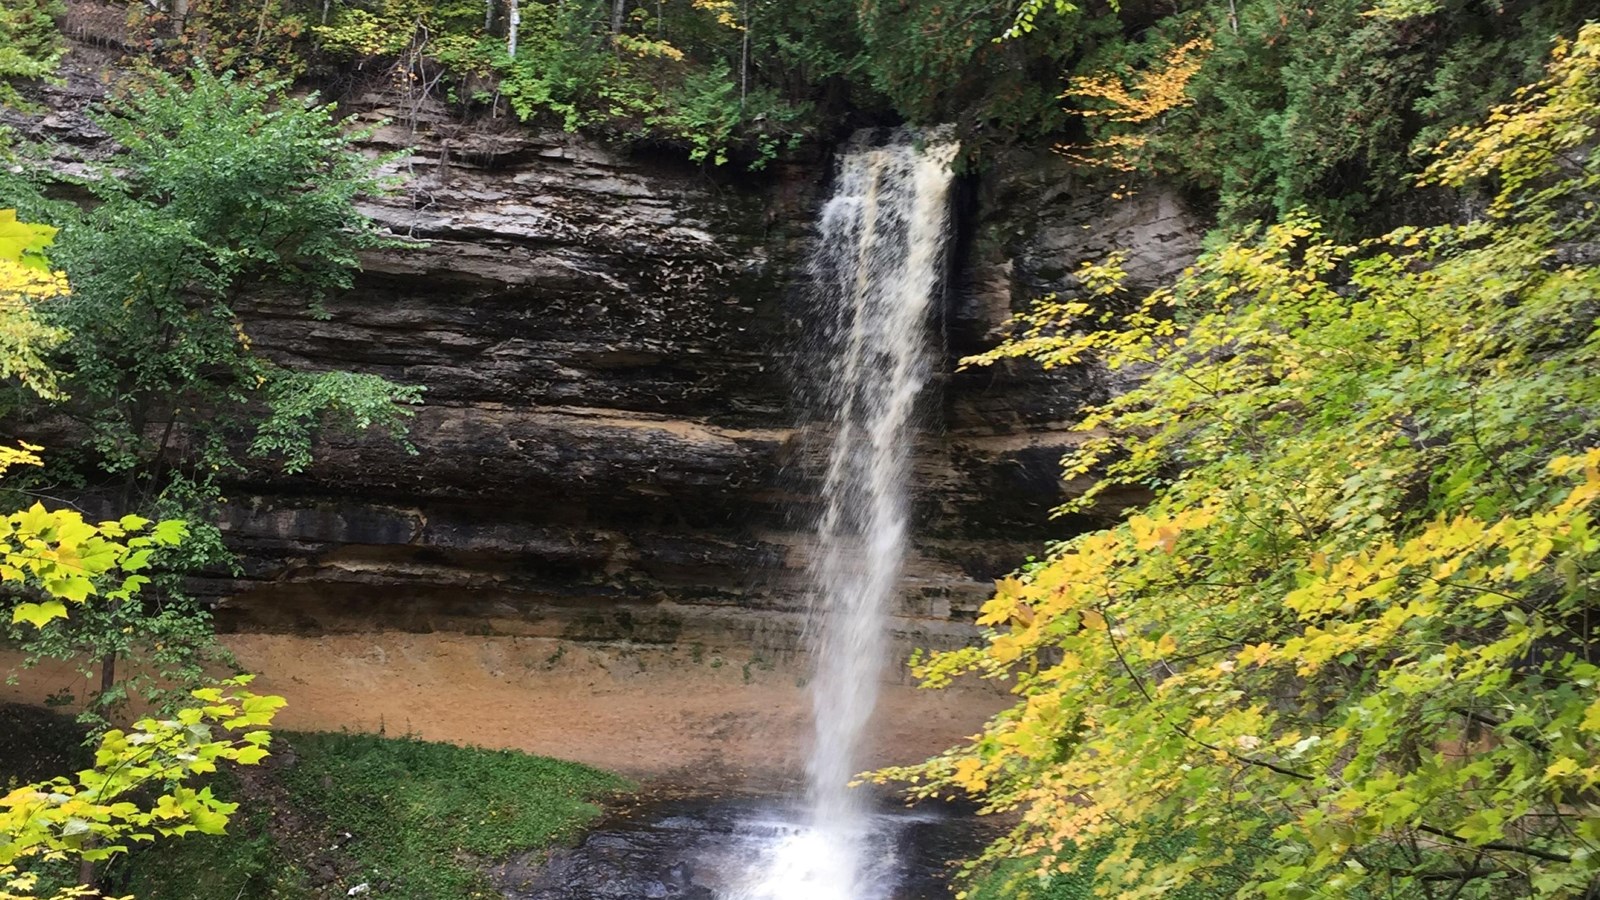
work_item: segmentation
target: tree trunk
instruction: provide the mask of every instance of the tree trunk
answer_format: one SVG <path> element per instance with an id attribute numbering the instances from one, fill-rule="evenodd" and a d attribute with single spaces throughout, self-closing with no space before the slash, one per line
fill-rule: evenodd
<path id="1" fill-rule="evenodd" d="M 492 31 L 494 22 L 495 0 L 485 0 L 485 8 L 484 33 L 486 37 L 492 34 Z"/>
<path id="2" fill-rule="evenodd" d="M 100 694 L 103 698 L 115 685 L 115 674 L 117 655 L 114 651 L 103 655 L 101 662 L 102 666 L 100 688 Z"/>
<path id="3" fill-rule="evenodd" d="M 744 109 L 748 92 L 750 47 L 752 26 L 749 0 L 745 0 L 743 7 L 743 30 L 741 44 L 740 77 L 740 109 L 742 114 Z"/>
<path id="4" fill-rule="evenodd" d="M 520 0 L 509 0 L 508 35 L 508 56 L 514 58 L 517 50 L 518 33 L 521 19 L 520 12 Z"/>
<path id="5" fill-rule="evenodd" d="M 102 655 L 99 695 L 102 700 L 115 685 L 115 676 L 117 655 L 114 651 Z M 77 879 L 79 885 L 91 889 L 97 888 L 98 875 L 96 864 L 89 859 L 81 859 Z M 86 849 L 95 845 L 92 836 L 85 845 Z"/>
<path id="6" fill-rule="evenodd" d="M 625 22 L 627 9 L 627 0 L 613 0 L 612 16 L 610 33 L 613 40 L 621 34 Z"/>

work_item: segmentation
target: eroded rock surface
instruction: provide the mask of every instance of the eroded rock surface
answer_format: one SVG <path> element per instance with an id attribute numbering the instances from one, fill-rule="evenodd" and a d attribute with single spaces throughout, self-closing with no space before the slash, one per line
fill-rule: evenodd
<path id="1" fill-rule="evenodd" d="M 819 316 L 800 285 L 806 244 L 830 175 L 825 153 L 747 176 L 612 150 L 581 137 L 497 123 L 461 123 L 439 109 L 401 109 L 371 95 L 348 103 L 377 128 L 370 152 L 395 153 L 404 188 L 366 210 L 409 244 L 371 254 L 353 291 L 312 312 L 296 297 L 258 296 L 242 311 L 256 348 L 291 366 L 371 372 L 428 389 L 412 430 L 413 454 L 380 437 L 329 436 L 311 470 L 297 476 L 258 475 L 233 486 L 226 528 L 246 567 L 243 578 L 213 583 L 223 628 L 314 633 L 372 629 L 443 630 L 653 643 L 795 642 L 809 532 L 807 466 L 822 441 L 800 428 L 791 397 L 808 364 L 799 351 Z M 1156 189 L 1119 203 L 1076 188 L 1056 156 L 1019 152 L 963 184 L 961 235 L 944 310 L 943 372 L 930 388 L 931 421 L 916 453 L 917 531 L 897 628 L 911 643 L 962 641 L 992 578 L 1084 523 L 1047 518 L 1066 493 L 1056 466 L 1078 410 L 1116 387 L 1093 369 L 1044 374 L 1019 364 L 956 374 L 956 359 L 992 344 L 1006 315 L 1039 294 L 1067 287 L 1077 262 L 1126 247 L 1136 283 L 1170 279 L 1197 251 L 1199 228 L 1177 200 Z M 104 154 L 103 138 L 80 113 L 101 87 L 75 73 L 49 96 L 50 114 L 13 125 L 62 142 L 64 158 Z"/>

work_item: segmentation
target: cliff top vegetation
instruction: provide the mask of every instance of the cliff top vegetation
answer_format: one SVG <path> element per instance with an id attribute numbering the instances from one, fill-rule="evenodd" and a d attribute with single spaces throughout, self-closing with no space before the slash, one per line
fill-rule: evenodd
<path id="1" fill-rule="evenodd" d="M 817 0 L 801 4 L 768 0 L 241 0 L 72 0 L 129 23 L 97 38 L 119 42 L 133 59 L 176 70 L 194 66 L 385 94 L 393 101 L 445 100 L 467 115 L 498 116 L 596 134 L 623 144 L 671 148 L 699 162 L 760 168 L 805 141 L 831 139 L 860 124 L 955 122 L 976 166 L 994 149 L 1016 139 L 1057 141 L 1092 174 L 1109 155 L 1081 152 L 1130 142 L 1141 178 L 1164 177 L 1187 189 L 1230 229 L 1306 207 L 1333 229 L 1370 235 L 1393 223 L 1397 203 L 1418 197 L 1407 177 L 1433 142 L 1539 76 L 1539 60 L 1553 37 L 1571 33 L 1588 13 L 1583 0 L 1439 0 L 1378 4 L 1365 0 L 1180 0 L 1170 3 L 1020 3 L 1009 0 Z M 62 0 L 21 0 L 0 14 L 0 85 L 48 76 L 65 47 L 51 19 L 63 13 Z M 1140 120 L 1108 115 L 1113 84 L 1136 93 L 1178 55 L 1186 102 Z"/>

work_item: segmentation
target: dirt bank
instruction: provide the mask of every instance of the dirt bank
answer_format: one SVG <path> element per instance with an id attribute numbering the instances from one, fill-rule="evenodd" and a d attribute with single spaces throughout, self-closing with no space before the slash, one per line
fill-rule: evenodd
<path id="1" fill-rule="evenodd" d="M 579 761 L 651 781 L 683 781 L 730 788 L 774 786 L 796 777 L 810 733 L 803 663 L 773 661 L 756 654 L 691 648 L 653 649 L 592 645 L 548 639 L 389 632 L 308 637 L 276 634 L 232 634 L 223 638 L 247 670 L 261 673 L 257 688 L 289 699 L 279 723 L 292 729 L 377 731 L 496 748 L 508 748 Z M 914 762 L 971 734 L 1004 698 L 984 688 L 929 693 L 899 682 L 885 685 L 871 764 Z M 56 666 L 25 673 L 16 685 L 0 684 L 0 698 L 34 702 L 61 690 L 82 693 L 87 681 L 69 668 Z M 0 671 L 15 661 L 0 654 Z"/>

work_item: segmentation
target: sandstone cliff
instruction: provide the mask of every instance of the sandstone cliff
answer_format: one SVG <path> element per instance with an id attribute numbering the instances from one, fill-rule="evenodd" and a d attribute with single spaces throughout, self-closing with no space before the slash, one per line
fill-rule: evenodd
<path id="1" fill-rule="evenodd" d="M 807 368 L 800 350 L 818 318 L 800 282 L 812 217 L 827 191 L 831 161 L 821 151 L 755 176 L 708 170 L 675 160 L 624 155 L 577 136 L 451 119 L 442 109 L 395 109 L 374 95 L 352 101 L 362 120 L 380 122 L 372 152 L 402 150 L 403 190 L 371 202 L 369 213 L 413 244 L 370 255 L 355 289 L 314 316 L 296 297 L 261 297 L 248 306 L 247 327 L 260 351 L 297 367 L 365 370 L 428 388 L 413 429 L 414 456 L 382 439 L 330 438 L 306 474 L 251 478 L 232 489 L 226 527 L 246 566 L 244 578 L 213 584 L 224 629 L 312 632 L 368 629 L 447 630 L 657 643 L 754 641 L 782 649 L 795 643 L 808 541 L 807 466 L 819 439 L 801 428 L 792 397 Z M 942 320 L 939 374 L 930 388 L 931 420 L 916 453 L 917 530 L 898 622 L 901 635 L 916 645 L 964 640 L 990 580 L 1082 523 L 1047 518 L 1065 494 L 1056 466 L 1077 409 L 1111 389 L 1094 370 L 1044 374 L 1021 367 L 955 373 L 955 359 L 992 343 L 997 324 L 1030 297 L 1064 286 L 1075 263 L 1117 247 L 1131 249 L 1135 279 L 1149 284 L 1173 276 L 1197 251 L 1198 227 L 1176 199 L 1155 189 L 1118 203 L 1077 188 L 1052 153 L 1016 151 L 960 183 L 959 234 Z M 62 159 L 105 151 L 80 112 L 99 86 L 78 72 L 48 97 L 52 112 L 21 127 L 62 142 Z"/>

